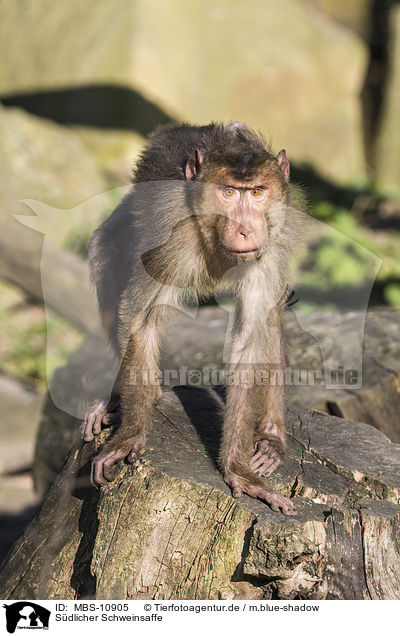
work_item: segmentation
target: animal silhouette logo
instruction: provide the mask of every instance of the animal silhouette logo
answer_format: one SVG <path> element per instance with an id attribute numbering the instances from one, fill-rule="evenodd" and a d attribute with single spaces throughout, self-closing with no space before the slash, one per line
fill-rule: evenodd
<path id="1" fill-rule="evenodd" d="M 6 615 L 6 626 L 7 632 L 13 634 L 16 629 L 48 629 L 50 615 L 50 611 L 38 604 L 28 601 L 20 601 L 8 605 L 4 604 Z"/>

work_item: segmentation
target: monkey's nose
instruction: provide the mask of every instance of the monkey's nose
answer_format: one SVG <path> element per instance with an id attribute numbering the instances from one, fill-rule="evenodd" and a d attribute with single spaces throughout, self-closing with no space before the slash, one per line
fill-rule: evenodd
<path id="1" fill-rule="evenodd" d="M 244 225 L 242 224 L 238 226 L 237 231 L 242 237 L 246 238 L 250 236 L 254 233 L 254 229 L 250 226 Z"/>

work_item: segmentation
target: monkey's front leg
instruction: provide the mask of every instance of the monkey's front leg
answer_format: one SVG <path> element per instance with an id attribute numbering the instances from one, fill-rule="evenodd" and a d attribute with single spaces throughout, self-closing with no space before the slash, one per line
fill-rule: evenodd
<path id="1" fill-rule="evenodd" d="M 121 418 L 121 400 L 120 395 L 113 394 L 109 401 L 101 399 L 93 403 L 86 413 L 81 428 L 82 439 L 86 442 L 92 441 L 94 437 L 100 433 L 103 427 L 116 427 L 120 424 Z M 155 402 L 159 402 L 162 398 L 162 390 L 160 385 L 157 385 Z"/>
<path id="2" fill-rule="evenodd" d="M 157 348 L 153 342 L 153 349 L 149 345 L 150 334 L 146 332 L 137 334 L 132 336 L 128 345 L 121 368 L 121 402 L 122 418 L 120 426 L 92 462 L 91 479 L 93 485 L 98 486 L 104 485 L 115 478 L 115 465 L 124 460 L 131 464 L 136 461 L 139 452 L 145 445 L 146 428 L 151 420 L 153 406 L 159 395 L 160 388 L 158 384 L 148 382 L 148 371 L 155 368 Z"/>
<path id="3" fill-rule="evenodd" d="M 265 387 L 258 387 L 255 389 L 259 394 L 257 401 L 262 408 L 256 419 L 257 422 L 255 434 L 255 451 L 250 460 L 250 467 L 255 473 L 267 476 L 271 474 L 279 465 L 284 459 L 286 447 L 284 417 L 284 401 L 283 368 L 277 369 L 277 373 L 270 372 L 270 382 L 272 378 L 273 384 Z"/>
<path id="4" fill-rule="evenodd" d="M 285 412 L 284 380 L 285 362 L 281 316 L 279 312 L 273 312 L 269 322 L 270 335 L 269 354 L 270 360 L 266 360 L 269 372 L 266 385 L 254 386 L 255 397 L 254 402 L 256 406 L 255 418 L 256 424 L 255 441 L 255 451 L 250 461 L 250 467 L 255 473 L 268 476 L 275 470 L 284 459 L 286 447 L 284 418 Z"/>
<path id="5" fill-rule="evenodd" d="M 254 469 L 250 464 L 250 456 L 254 443 L 255 428 L 254 423 L 254 401 L 257 397 L 254 387 L 248 388 L 241 386 L 231 386 L 228 391 L 226 411 L 220 457 L 226 483 L 231 487 L 233 496 L 238 497 L 244 493 L 267 502 L 274 511 L 281 511 L 287 515 L 296 514 L 295 508 L 291 500 L 270 488 L 264 479 L 255 474 Z M 271 457 L 262 461 L 270 461 Z"/>

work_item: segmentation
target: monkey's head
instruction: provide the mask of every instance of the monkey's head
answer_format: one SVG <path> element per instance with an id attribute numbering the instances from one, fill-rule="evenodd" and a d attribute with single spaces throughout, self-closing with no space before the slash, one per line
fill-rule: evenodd
<path id="1" fill-rule="evenodd" d="M 240 122 L 234 122 L 228 126 L 216 128 L 214 139 L 210 147 L 204 152 L 197 150 L 188 158 L 185 169 L 185 179 L 207 183 L 207 214 L 212 206 L 212 213 L 217 216 L 213 225 L 216 231 L 219 244 L 225 255 L 235 260 L 249 261 L 258 258 L 268 249 L 268 242 L 272 239 L 276 225 L 288 199 L 289 163 L 284 149 L 275 157 L 269 152 L 262 137 Z"/>

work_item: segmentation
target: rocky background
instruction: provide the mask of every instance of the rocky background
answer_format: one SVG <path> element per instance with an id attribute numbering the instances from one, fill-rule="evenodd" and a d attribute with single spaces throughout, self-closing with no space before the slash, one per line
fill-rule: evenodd
<path id="1" fill-rule="evenodd" d="M 181 2 L 177 0 L 91 0 L 56 4 L 48 0 L 1 0 L 0 7 L 0 401 L 2 414 L 0 458 L 0 558 L 4 556 L 39 503 L 31 479 L 33 448 L 48 381 L 91 329 L 92 307 L 85 288 L 87 243 L 94 228 L 113 208 L 130 178 L 131 169 L 148 133 L 157 125 L 179 120 L 200 123 L 241 119 L 263 131 L 275 151 L 285 146 L 292 164 L 293 179 L 305 188 L 313 216 L 339 231 L 330 247 L 322 245 L 316 253 L 317 276 L 310 276 L 306 284 L 320 292 L 321 282 L 347 293 L 327 300 L 322 309 L 353 310 L 352 300 L 370 279 L 356 251 L 348 250 L 339 236 L 346 235 L 379 259 L 380 265 L 370 299 L 370 308 L 400 308 L 400 127 L 400 4 L 392 0 L 260 0 Z M 45 316 L 40 270 L 44 232 L 49 256 Z M 386 333 L 399 318 L 393 309 L 381 330 Z M 317 309 L 315 299 L 299 297 L 306 309 Z M 12 215 L 34 215 L 23 225 Z"/>

